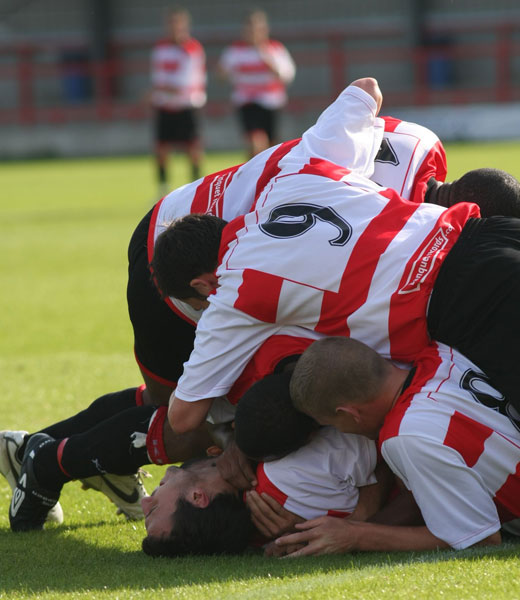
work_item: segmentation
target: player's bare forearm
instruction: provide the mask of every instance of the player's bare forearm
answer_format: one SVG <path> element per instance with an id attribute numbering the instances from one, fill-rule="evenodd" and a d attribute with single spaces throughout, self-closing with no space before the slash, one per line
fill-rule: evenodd
<path id="1" fill-rule="evenodd" d="M 345 520 L 340 522 L 332 517 L 321 517 L 295 526 L 302 532 L 284 536 L 276 540 L 277 545 L 282 546 L 305 543 L 304 547 L 288 555 L 292 557 L 308 555 L 343 553 L 355 551 L 422 551 L 449 548 L 448 544 L 431 533 L 425 526 L 419 527 L 402 527 L 383 525 L 373 523 Z M 500 543 L 500 533 L 496 532 L 474 545 L 495 545 Z"/>
<path id="2" fill-rule="evenodd" d="M 368 520 L 381 509 L 387 500 L 395 480 L 393 474 L 386 463 L 382 462 L 376 467 L 375 474 L 377 479 L 377 483 L 360 487 L 358 503 L 350 518 L 356 520 L 364 521 Z"/>
<path id="3" fill-rule="evenodd" d="M 293 557 L 309 555 L 332 554 L 345 553 L 355 551 L 392 551 L 429 550 L 449 547 L 446 543 L 435 536 L 425 527 L 395 527 L 357 521 L 345 520 L 341 521 L 332 517 L 321 517 L 295 526 L 301 533 L 290 534 L 277 539 L 276 544 L 281 546 L 305 543 L 304 547 L 289 555 Z"/>
<path id="4" fill-rule="evenodd" d="M 205 420 L 214 398 L 200 400 L 192 402 L 186 402 L 175 396 L 174 392 L 170 399 L 168 410 L 168 420 L 173 431 L 178 434 L 185 433 L 193 430 L 200 426 Z"/>

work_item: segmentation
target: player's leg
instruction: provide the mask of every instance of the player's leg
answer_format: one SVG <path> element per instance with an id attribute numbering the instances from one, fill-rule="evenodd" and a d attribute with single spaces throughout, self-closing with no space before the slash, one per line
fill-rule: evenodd
<path id="1" fill-rule="evenodd" d="M 433 338 L 454 347 L 469 358 L 490 378 L 491 382 L 506 398 L 497 408 L 512 418 L 520 420 L 520 371 L 518 367 L 518 347 L 520 336 L 520 219 L 504 217 L 492 217 L 487 219 L 473 219 L 469 221 L 441 268 L 431 298 L 428 313 L 428 324 L 430 333 Z M 512 403 L 518 412 L 512 413 L 508 401 Z"/>
<path id="2" fill-rule="evenodd" d="M 137 509 L 145 492 L 139 493 L 138 489 L 131 490 L 131 494 L 113 485 L 113 481 L 107 478 L 107 473 L 125 476 L 133 475 L 140 467 L 153 461 L 157 464 L 182 461 L 197 456 L 203 456 L 206 448 L 213 443 L 205 428 L 179 436 L 165 434 L 165 429 L 169 429 L 166 407 L 137 406 L 123 411 L 101 422 L 87 431 L 62 439 L 56 439 L 44 433 L 34 434 L 27 444 L 19 480 L 14 492 L 10 512 L 11 526 L 13 530 L 41 529 L 48 511 L 58 499 L 63 485 L 73 479 L 99 478 L 99 489 L 112 499 L 122 512 L 130 518 L 142 518 L 142 511 Z"/>
<path id="3" fill-rule="evenodd" d="M 199 119 L 198 112 L 194 109 L 183 111 L 183 117 L 182 130 L 179 135 L 181 136 L 184 142 L 186 153 L 190 162 L 191 170 L 191 176 L 193 182 L 201 177 L 201 165 L 203 157 L 203 145 L 199 133 Z"/>
<path id="4" fill-rule="evenodd" d="M 269 137 L 265 127 L 262 108 L 258 105 L 254 103 L 248 103 L 238 108 L 238 114 L 243 132 L 246 138 L 249 156 L 250 158 L 269 147 Z"/>
<path id="5" fill-rule="evenodd" d="M 158 109 L 155 113 L 154 132 L 155 142 L 154 155 L 157 171 L 158 193 L 158 197 L 161 198 L 168 193 L 169 189 L 168 182 L 168 171 L 167 167 L 168 161 L 168 156 L 171 146 L 169 124 L 169 112 Z"/>

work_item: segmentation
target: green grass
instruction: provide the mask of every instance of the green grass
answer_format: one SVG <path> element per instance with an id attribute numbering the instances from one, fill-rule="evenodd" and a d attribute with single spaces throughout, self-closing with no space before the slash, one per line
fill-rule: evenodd
<path id="1" fill-rule="evenodd" d="M 0 266 L 0 380 L 2 385 L 0 428 L 35 430 L 76 412 L 104 393 L 141 383 L 132 355 L 132 336 L 126 310 L 126 249 L 132 230 L 154 201 L 153 168 L 149 157 L 13 163 L 0 166 L 0 235 L 2 255 Z M 220 558 L 169 560 L 151 560 L 139 550 L 144 531 L 144 524 L 123 521 L 103 495 L 83 491 L 77 482 L 66 485 L 61 500 L 66 515 L 63 526 L 48 526 L 44 532 L 14 535 L 9 531 L 7 513 L 11 493 L 5 481 L 0 480 L 0 599 L 29 598 L 213 598 L 342 598 L 374 600 L 382 598 L 485 598 L 508 599 L 520 597 L 520 567 L 517 544 L 506 544 L 497 549 L 415 554 L 331 556 L 296 560 L 274 560 L 255 555 L 224 559 Z M 453 145 L 447 147 L 450 180 L 477 166 L 499 166 L 520 177 L 520 144 Z M 223 154 L 207 157 L 205 171 L 210 172 L 244 160 L 241 154 Z M 185 161 L 179 159 L 172 187 L 185 183 L 188 171 Z M 147 487 L 151 490 L 158 481 L 162 469 L 153 466 Z"/>

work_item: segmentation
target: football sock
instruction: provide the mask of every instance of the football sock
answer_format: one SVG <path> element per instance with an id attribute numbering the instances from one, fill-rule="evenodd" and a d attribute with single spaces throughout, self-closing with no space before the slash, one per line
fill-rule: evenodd
<path id="1" fill-rule="evenodd" d="M 60 469 L 74 479 L 81 479 L 105 473 L 124 475 L 133 474 L 142 466 L 150 463 L 146 446 L 146 436 L 151 418 L 157 408 L 150 405 L 130 408 L 107 419 L 83 433 L 71 436 L 62 447 L 59 463 Z M 56 453 L 53 461 L 58 462 Z"/>
<path id="2" fill-rule="evenodd" d="M 136 406 L 136 399 L 138 388 L 130 388 L 128 389 L 104 395 L 96 400 L 86 409 L 69 418 L 52 425 L 40 431 L 56 439 L 61 439 L 76 434 L 84 432 L 106 419 L 127 409 Z M 21 459 L 25 450 L 25 446 L 30 436 L 26 436 L 23 444 L 18 451 L 18 456 Z"/>

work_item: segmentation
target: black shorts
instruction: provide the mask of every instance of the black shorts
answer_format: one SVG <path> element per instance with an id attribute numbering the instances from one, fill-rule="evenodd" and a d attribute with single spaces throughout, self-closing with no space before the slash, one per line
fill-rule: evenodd
<path id="1" fill-rule="evenodd" d="M 520 411 L 520 219 L 504 217 L 492 217 L 485 219 L 470 219 L 463 229 L 460 237 L 446 258 L 439 272 L 430 301 L 427 318 L 430 335 L 434 339 L 454 347 L 482 369 L 497 389 Z"/>
<path id="2" fill-rule="evenodd" d="M 156 140 L 160 142 L 189 142 L 197 139 L 199 135 L 198 116 L 196 109 L 188 109 L 177 111 L 169 111 L 157 108 L 155 118 L 155 130 Z"/>
<path id="3" fill-rule="evenodd" d="M 127 291 L 128 310 L 134 333 L 134 349 L 137 362 L 151 377 L 159 382 L 172 385 L 176 383 L 183 371 L 183 363 L 187 361 L 193 348 L 195 333 L 195 327 L 177 315 L 160 296 L 158 291 L 151 280 L 148 266 L 147 243 L 148 231 L 153 209 L 142 220 L 134 232 L 128 248 L 129 272 Z"/>
<path id="4" fill-rule="evenodd" d="M 249 103 L 239 107 L 238 112 L 243 130 L 248 133 L 257 130 L 265 131 L 269 138 L 270 143 L 275 143 L 277 119 L 278 115 L 278 111 L 274 109 L 269 109 L 254 103 Z"/>

